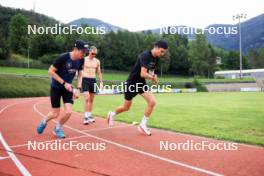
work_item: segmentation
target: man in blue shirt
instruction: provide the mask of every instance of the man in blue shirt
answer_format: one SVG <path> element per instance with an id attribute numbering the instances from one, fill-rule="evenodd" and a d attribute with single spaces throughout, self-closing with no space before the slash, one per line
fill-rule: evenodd
<path id="1" fill-rule="evenodd" d="M 50 98 L 52 109 L 41 121 L 37 129 L 38 134 L 42 134 L 46 126 L 49 121 L 58 117 L 60 113 L 60 102 L 61 98 L 63 99 L 64 107 L 65 112 L 63 116 L 60 116 L 53 131 L 54 135 L 60 138 L 66 138 L 62 129 L 62 125 L 68 120 L 72 113 L 73 97 L 77 98 L 80 96 L 81 82 L 81 71 L 83 67 L 83 59 L 85 54 L 88 50 L 88 44 L 80 40 L 77 40 L 74 45 L 73 50 L 69 52 L 61 54 L 53 63 L 50 67 L 48 71 L 52 78 L 51 79 Z M 77 71 L 78 73 L 77 81 L 78 87 L 77 91 L 73 93 L 72 83 Z"/>

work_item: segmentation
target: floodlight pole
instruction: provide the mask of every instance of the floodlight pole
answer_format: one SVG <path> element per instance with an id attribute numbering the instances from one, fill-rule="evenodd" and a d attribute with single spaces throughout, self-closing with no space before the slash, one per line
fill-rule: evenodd
<path id="1" fill-rule="evenodd" d="M 233 15 L 233 20 L 238 19 L 239 25 L 239 45 L 240 61 L 240 79 L 242 79 L 242 68 L 243 70 L 242 65 L 242 37 L 241 32 L 242 34 L 241 25 L 241 18 L 245 18 L 244 19 L 246 18 L 246 14 L 240 13 L 242 14 L 238 14 L 234 16 Z"/>

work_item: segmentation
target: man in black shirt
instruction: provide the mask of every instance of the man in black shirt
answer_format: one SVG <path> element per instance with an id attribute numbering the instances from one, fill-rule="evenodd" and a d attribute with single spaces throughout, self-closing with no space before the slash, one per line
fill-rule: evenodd
<path id="1" fill-rule="evenodd" d="M 151 135 L 151 133 L 147 127 L 147 122 L 152 112 L 155 105 L 155 99 L 151 91 L 150 92 L 146 83 L 146 79 L 152 80 L 152 84 L 158 84 L 157 75 L 153 73 L 156 67 L 159 57 L 164 56 L 168 48 L 168 43 L 164 40 L 160 40 L 155 43 L 153 49 L 149 51 L 145 51 L 139 55 L 134 67 L 128 78 L 126 82 L 124 94 L 125 100 L 123 105 L 119 107 L 113 112 L 108 112 L 107 117 L 107 122 L 110 128 L 113 124 L 113 121 L 115 116 L 125 111 L 128 111 L 131 106 L 133 97 L 134 98 L 138 93 L 145 99 L 147 103 L 147 107 L 141 122 L 138 128 L 139 131 L 147 135 Z"/>
<path id="2" fill-rule="evenodd" d="M 47 116 L 42 119 L 37 129 L 38 134 L 42 134 L 48 122 L 53 119 L 58 117 L 60 113 L 60 105 L 61 97 L 63 100 L 65 113 L 59 118 L 53 131 L 54 135 L 60 138 L 66 138 L 62 129 L 62 125 L 68 120 L 71 115 L 73 102 L 73 97 L 78 98 L 80 94 L 81 84 L 81 73 L 83 66 L 83 59 L 85 54 L 88 50 L 88 45 L 84 42 L 80 40 L 77 40 L 74 45 L 73 50 L 69 52 L 61 54 L 53 63 L 50 67 L 48 72 L 49 72 L 52 78 L 51 81 L 50 98 L 52 109 L 47 115 Z M 73 92 L 72 82 L 76 74 L 78 71 L 78 90 L 75 92 Z"/>

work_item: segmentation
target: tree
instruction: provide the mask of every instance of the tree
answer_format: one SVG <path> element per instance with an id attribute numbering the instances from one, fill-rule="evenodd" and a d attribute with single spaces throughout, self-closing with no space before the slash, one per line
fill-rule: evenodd
<path id="1" fill-rule="evenodd" d="M 9 48 L 7 42 L 7 41 L 3 36 L 2 37 L 0 33 L 0 60 L 7 59 L 8 59 L 9 55 Z"/>
<path id="2" fill-rule="evenodd" d="M 191 64 L 191 66 L 190 71 L 194 73 L 195 75 L 199 75 L 204 76 L 208 74 L 209 66 L 210 68 L 210 63 L 212 62 L 210 56 L 211 58 L 211 50 L 205 35 L 201 34 L 196 34 L 195 39 L 189 43 L 189 60 Z"/>
<path id="3" fill-rule="evenodd" d="M 10 47 L 13 52 L 25 55 L 27 54 L 28 43 L 27 28 L 27 20 L 20 12 L 12 17 L 10 22 L 9 25 L 9 43 Z"/>
<path id="4" fill-rule="evenodd" d="M 226 53 L 223 59 L 223 69 L 226 70 L 239 70 L 240 68 L 240 61 L 239 52 L 234 51 L 230 51 Z M 243 66 L 242 64 L 243 69 L 247 69 L 251 67 L 250 66 L 247 58 L 243 56 L 242 58 L 242 62 Z"/>
<path id="5" fill-rule="evenodd" d="M 259 48 L 261 49 L 255 50 L 251 49 L 248 53 L 247 56 L 246 56 L 252 68 L 256 69 L 259 68 L 264 68 L 264 48 Z"/>
<path id="6" fill-rule="evenodd" d="M 183 75 L 187 75 L 189 71 L 190 67 L 190 64 L 188 60 L 188 50 L 187 48 L 188 44 L 188 40 L 186 36 L 175 34 L 169 35 L 171 34 L 163 36 L 168 40 L 169 46 L 170 59 L 169 68 L 169 72 Z"/>
<path id="7" fill-rule="evenodd" d="M 31 50 L 31 56 L 33 59 L 37 59 L 45 54 L 54 53 L 58 53 L 61 52 L 57 49 L 60 48 L 57 44 L 58 44 L 55 40 L 55 36 L 51 34 L 47 34 L 43 35 L 39 34 L 37 34 L 33 36 L 31 42 L 32 49 Z"/>

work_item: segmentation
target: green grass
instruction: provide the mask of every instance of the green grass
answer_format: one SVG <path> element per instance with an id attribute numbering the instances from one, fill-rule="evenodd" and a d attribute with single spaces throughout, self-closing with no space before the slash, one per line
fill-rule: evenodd
<path id="1" fill-rule="evenodd" d="M 48 73 L 47 69 L 29 69 L 25 68 L 7 67 L 0 67 L 0 74 L 6 73 L 17 74 L 25 74 L 34 75 L 49 76 Z M 109 73 L 107 72 L 103 74 L 103 79 L 106 80 L 121 81 L 125 81 L 127 78 L 129 74 L 128 72 L 123 72 Z M 162 82 L 180 82 L 178 83 L 192 82 L 193 80 L 193 78 L 191 78 L 179 76 L 166 75 L 161 78 L 159 78 L 159 81 Z M 199 82 L 228 82 L 253 81 L 253 79 L 252 78 L 234 79 L 213 79 L 199 78 Z"/>
<path id="2" fill-rule="evenodd" d="M 31 97 L 44 96 L 48 96 L 49 94 L 50 80 L 49 78 L 35 78 L 21 77 L 5 75 L 0 75 L 0 98 L 4 98 L 21 97 Z"/>
<path id="3" fill-rule="evenodd" d="M 155 94 L 157 101 L 157 105 L 152 115 L 152 119 L 148 122 L 151 127 L 165 129 L 178 132 L 193 134 L 231 141 L 260 145 L 264 146 L 264 97 L 264 93 L 252 93 L 241 92 L 237 93 L 194 93 L 190 94 L 186 93 L 180 94 Z M 94 109 L 93 113 L 100 116 L 105 116 L 107 112 L 122 104 L 123 100 L 123 95 L 109 95 L 107 96 L 98 96 L 95 98 Z M 140 96 L 137 96 L 134 100 L 131 110 L 118 116 L 117 115 L 117 120 L 130 123 L 134 121 L 140 121 L 146 104 Z M 82 98 L 75 102 L 74 109 L 77 111 L 83 111 L 83 100 Z"/>
<path id="4" fill-rule="evenodd" d="M 0 74 L 8 73 L 11 74 L 23 74 L 36 75 L 45 76 L 49 76 L 48 71 L 49 70 L 43 69 L 30 69 L 24 68 L 8 67 L 0 67 Z"/>

